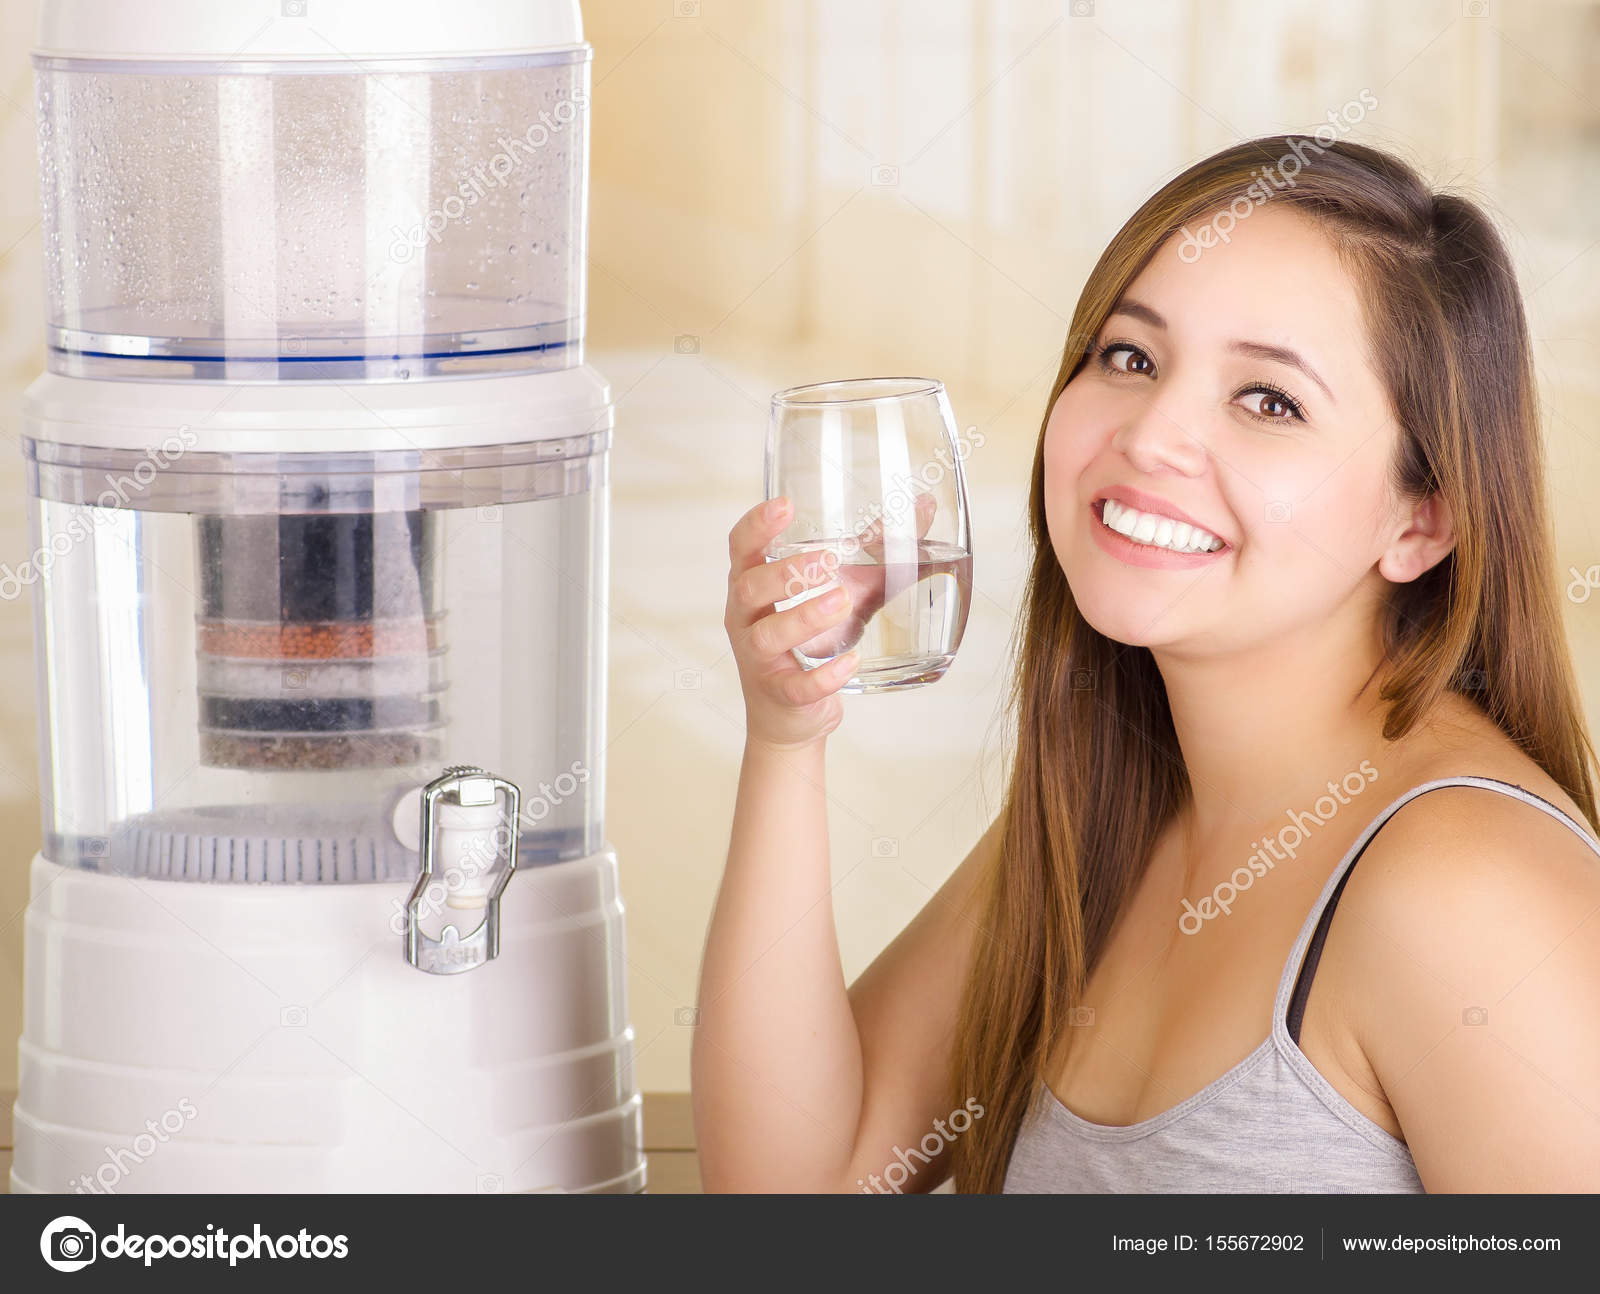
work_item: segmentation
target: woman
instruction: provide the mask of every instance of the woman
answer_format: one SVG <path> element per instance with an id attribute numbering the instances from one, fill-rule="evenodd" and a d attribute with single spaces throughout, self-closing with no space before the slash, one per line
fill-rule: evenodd
<path id="1" fill-rule="evenodd" d="M 1600 853 L 1589 744 L 1560 623 L 1528 338 L 1509 256 L 1482 212 L 1462 198 L 1432 192 L 1399 160 L 1366 147 L 1288 136 L 1250 141 L 1197 164 L 1149 199 L 1112 241 L 1084 288 L 1037 444 L 1030 501 L 1034 557 L 1016 642 L 1014 762 L 1002 811 L 935 897 L 847 992 L 831 920 L 823 755 L 853 658 L 801 672 L 788 649 L 871 604 L 870 590 L 849 589 L 774 614 L 794 571 L 761 556 L 787 518 L 782 502 L 751 510 L 732 530 L 727 626 L 746 694 L 747 740 L 728 862 L 705 950 L 692 1071 L 702 1171 L 708 1189 L 927 1190 L 952 1173 L 961 1191 L 1555 1191 L 1600 1189 Z"/>

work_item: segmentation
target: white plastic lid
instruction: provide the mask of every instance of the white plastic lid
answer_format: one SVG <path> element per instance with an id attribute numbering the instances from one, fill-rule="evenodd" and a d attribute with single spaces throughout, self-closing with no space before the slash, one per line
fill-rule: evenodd
<path id="1" fill-rule="evenodd" d="M 413 382 L 269 383 L 102 381 L 45 373 L 24 392 L 24 433 L 38 440 L 120 449 L 145 448 L 184 427 L 195 433 L 195 450 L 222 452 L 367 452 L 522 443 L 594 434 L 613 427 L 610 385 L 595 368 L 585 365 L 547 373 L 479 378 L 440 378 Z"/>
<path id="2" fill-rule="evenodd" d="M 186 60 L 343 62 L 354 59 L 423 59 L 507 55 L 582 46 L 583 36 L 579 0 L 157 0 L 42 0 L 37 53 L 47 57 L 149 61 Z"/>

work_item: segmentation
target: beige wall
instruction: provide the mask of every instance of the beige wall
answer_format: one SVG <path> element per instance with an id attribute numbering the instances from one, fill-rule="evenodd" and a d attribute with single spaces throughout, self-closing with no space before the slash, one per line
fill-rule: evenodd
<path id="1" fill-rule="evenodd" d="M 939 686 L 898 697 L 854 698 L 829 755 L 837 913 L 847 973 L 860 970 L 964 854 L 998 800 L 998 689 L 1021 577 L 1021 518 L 1030 453 L 1076 293 L 1101 246 L 1145 194 L 1192 159 L 1243 136 L 1314 125 L 1367 89 L 1379 102 L 1356 136 L 1402 150 L 1438 179 L 1467 185 L 1501 214 L 1521 264 L 1543 383 L 1562 570 L 1600 563 L 1600 533 L 1584 504 L 1600 484 L 1600 407 L 1593 361 L 1600 338 L 1600 220 L 1600 12 L 1593 3 L 1490 0 L 1481 18 L 1464 1 L 1098 0 L 1083 17 L 1069 0 L 795 0 L 590 0 L 585 13 L 595 56 L 590 349 L 619 396 L 610 617 L 609 833 L 622 858 L 641 1083 L 652 1090 L 686 1087 L 689 1032 L 673 1019 L 692 999 L 701 940 L 723 857 L 742 737 L 739 693 L 721 628 L 726 528 L 759 494 L 766 396 L 776 387 L 814 378 L 908 371 L 945 378 L 959 419 L 987 437 L 971 461 L 977 598 L 958 664 Z M 43 363 L 26 2 L 0 0 L 0 428 L 11 442 L 0 455 L 0 561 L 26 553 L 17 411 L 19 391 Z M 37 841 L 30 616 L 25 600 L 0 605 L 0 831 L 10 843 L 0 874 L 0 1089 L 14 1069 L 26 861 Z M 1600 706 L 1600 599 L 1566 608 L 1593 724 Z"/>

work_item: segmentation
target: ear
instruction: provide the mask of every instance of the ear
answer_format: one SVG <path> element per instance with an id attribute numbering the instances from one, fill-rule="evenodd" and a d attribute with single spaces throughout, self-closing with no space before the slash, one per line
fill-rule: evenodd
<path id="1" fill-rule="evenodd" d="M 1441 495 L 1435 492 L 1413 506 L 1400 533 L 1393 539 L 1378 562 L 1378 572 L 1392 583 L 1407 583 L 1417 579 L 1444 559 L 1454 548 L 1456 539 L 1451 511 Z"/>

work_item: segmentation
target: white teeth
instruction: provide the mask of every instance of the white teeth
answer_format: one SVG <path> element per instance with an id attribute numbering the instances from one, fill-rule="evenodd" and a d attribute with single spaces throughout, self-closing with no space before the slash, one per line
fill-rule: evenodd
<path id="1" fill-rule="evenodd" d="M 1221 540 L 1203 529 L 1165 517 L 1143 513 L 1109 498 L 1103 502 L 1102 518 L 1105 525 L 1136 542 L 1179 552 L 1212 552 L 1224 546 Z"/>

